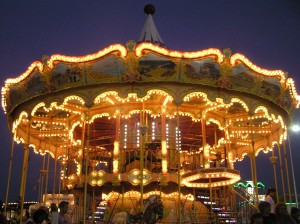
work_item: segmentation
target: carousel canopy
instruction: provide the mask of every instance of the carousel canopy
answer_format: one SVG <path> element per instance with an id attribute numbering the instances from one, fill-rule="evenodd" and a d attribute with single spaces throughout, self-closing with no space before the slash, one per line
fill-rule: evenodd
<path id="1" fill-rule="evenodd" d="M 175 117 L 179 116 L 179 124 L 181 140 L 180 149 L 190 154 L 202 152 L 206 147 L 210 148 L 214 158 L 222 157 L 224 146 L 230 148 L 230 160 L 242 159 L 246 155 L 255 155 L 261 150 L 268 151 L 277 143 L 281 143 L 285 137 L 288 124 L 293 111 L 298 107 L 299 100 L 293 80 L 282 70 L 267 70 L 256 65 L 243 55 L 239 53 L 232 54 L 230 49 L 221 50 L 213 48 L 191 52 L 185 52 L 166 49 L 155 27 L 152 17 L 154 10 L 147 8 L 146 12 L 148 18 L 137 44 L 131 40 L 125 45 L 115 44 L 92 54 L 76 57 L 57 54 L 32 63 L 27 70 L 16 78 L 7 79 L 2 90 L 2 106 L 16 140 L 30 145 L 37 152 L 42 153 L 49 152 L 55 158 L 66 154 L 66 149 L 71 150 L 74 156 L 81 156 L 82 148 L 81 136 L 84 128 L 81 122 L 87 119 L 91 127 L 90 147 L 95 151 L 106 151 L 103 155 L 109 156 L 114 143 L 116 117 L 120 115 L 122 120 L 132 125 L 140 119 L 139 113 L 143 111 L 149 118 L 148 122 L 154 122 L 155 129 L 159 129 L 160 119 L 163 113 L 171 126 L 177 122 Z M 205 125 L 205 130 L 202 129 L 201 123 Z M 159 134 L 155 137 L 160 139 Z"/>

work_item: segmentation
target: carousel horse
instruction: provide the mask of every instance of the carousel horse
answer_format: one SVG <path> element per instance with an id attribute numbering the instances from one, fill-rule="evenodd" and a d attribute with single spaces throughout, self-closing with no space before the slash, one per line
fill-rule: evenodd
<path id="1" fill-rule="evenodd" d="M 135 215 L 133 215 L 127 212 L 122 212 L 115 214 L 115 215 L 112 220 L 112 223 L 117 224 L 126 224 L 124 223 L 131 224 L 135 223 L 142 224 L 154 224 L 158 222 L 159 220 L 163 218 L 163 207 L 161 199 L 159 195 L 153 195 L 146 199 L 145 202 L 145 208 L 144 213 L 141 212 Z"/>

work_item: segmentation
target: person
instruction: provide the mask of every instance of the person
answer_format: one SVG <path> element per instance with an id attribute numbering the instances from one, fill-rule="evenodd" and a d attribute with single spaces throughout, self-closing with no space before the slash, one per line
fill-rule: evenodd
<path id="1" fill-rule="evenodd" d="M 51 203 L 50 207 L 49 211 L 50 209 L 50 213 L 49 217 L 50 215 L 51 224 L 58 224 L 58 208 L 55 203 Z"/>
<path id="2" fill-rule="evenodd" d="M 35 224 L 34 220 L 33 219 L 34 214 L 36 210 L 35 205 L 30 205 L 29 208 L 29 217 L 26 222 L 26 224 Z"/>
<path id="3" fill-rule="evenodd" d="M 275 222 L 275 214 L 271 213 L 271 204 L 267 202 L 263 201 L 259 203 L 258 208 L 259 212 L 262 214 L 263 218 L 263 223 L 266 224 L 271 224 Z"/>
<path id="4" fill-rule="evenodd" d="M 0 199 L 0 223 L 3 224 L 7 224 L 8 223 L 7 219 L 3 213 L 3 203 Z"/>
<path id="5" fill-rule="evenodd" d="M 69 204 L 69 202 L 65 201 L 61 201 L 59 204 L 59 209 L 60 209 L 58 217 L 58 224 L 69 224 L 72 222 L 69 222 L 69 221 L 66 215 L 67 215 Z"/>
<path id="6" fill-rule="evenodd" d="M 288 214 L 288 211 L 286 205 L 283 203 L 277 203 L 275 207 L 275 224 L 297 224 L 295 220 Z"/>
<path id="7" fill-rule="evenodd" d="M 297 224 L 300 224 L 300 210 L 296 207 L 292 207 L 291 210 L 291 214 L 292 218 L 296 221 Z"/>
<path id="8" fill-rule="evenodd" d="M 35 211 L 33 216 L 33 220 L 35 223 L 36 224 L 47 224 L 48 217 L 48 213 L 42 208 L 39 208 L 39 209 Z"/>
<path id="9" fill-rule="evenodd" d="M 261 213 L 255 213 L 251 216 L 251 220 L 250 223 L 253 224 L 263 224 L 263 217 Z"/>
<path id="10" fill-rule="evenodd" d="M 265 201 L 269 203 L 270 203 L 271 207 L 271 213 L 273 213 L 274 215 L 275 211 L 275 203 L 274 198 L 276 193 L 276 189 L 274 188 L 268 188 L 265 198 Z"/>

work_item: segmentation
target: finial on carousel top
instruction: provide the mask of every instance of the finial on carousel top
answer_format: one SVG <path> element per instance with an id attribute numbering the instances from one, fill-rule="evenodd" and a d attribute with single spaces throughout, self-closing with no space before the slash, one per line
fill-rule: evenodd
<path id="1" fill-rule="evenodd" d="M 149 42 L 156 45 L 166 48 L 166 46 L 162 40 L 157 30 L 153 20 L 152 16 L 155 12 L 155 8 L 154 5 L 150 4 L 148 4 L 144 7 L 144 11 L 147 16 L 147 20 L 146 21 L 143 29 L 141 33 L 137 42 L 138 44 L 144 42 Z"/>
<path id="2" fill-rule="evenodd" d="M 150 4 L 148 4 L 144 7 L 144 11 L 146 15 L 153 15 L 155 13 L 155 9 L 154 5 Z"/>

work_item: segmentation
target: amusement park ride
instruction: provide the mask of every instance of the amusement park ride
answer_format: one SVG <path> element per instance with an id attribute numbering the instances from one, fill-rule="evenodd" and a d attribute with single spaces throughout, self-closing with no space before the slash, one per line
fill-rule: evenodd
<path id="1" fill-rule="evenodd" d="M 193 52 L 182 52 L 168 49 L 160 37 L 155 27 L 152 16 L 155 10 L 153 6 L 149 5 L 144 8 L 148 18 L 138 41 L 128 41 L 125 45 L 115 44 L 90 55 L 74 57 L 62 55 L 53 55 L 32 63 L 26 72 L 15 78 L 6 80 L 2 92 L 2 105 L 15 141 L 23 143 L 24 152 L 23 171 L 20 193 L 23 206 L 29 152 L 30 148 L 40 155 L 48 154 L 61 165 L 61 191 L 74 194 L 75 203 L 78 207 L 76 222 L 88 216 L 88 207 L 95 212 L 96 198 L 105 201 L 102 221 L 111 222 L 116 212 L 126 211 L 137 214 L 145 210 L 145 200 L 152 195 L 159 196 L 164 210 L 160 222 L 178 223 L 199 220 L 211 221 L 215 203 L 224 206 L 226 211 L 237 211 L 233 186 L 240 178 L 240 172 L 234 169 L 234 162 L 242 159 L 247 155 L 251 160 L 251 169 L 254 186 L 257 185 L 256 164 L 256 156 L 261 150 L 272 153 L 274 170 L 276 166 L 275 148 L 282 148 L 286 155 L 285 140 L 292 113 L 300 102 L 292 79 L 281 70 L 266 70 L 255 65 L 243 55 L 238 53 L 232 54 L 230 49 L 221 50 L 212 48 Z M 280 162 L 289 162 L 280 157 Z M 208 202 L 203 202 L 202 198 L 208 198 Z"/>

